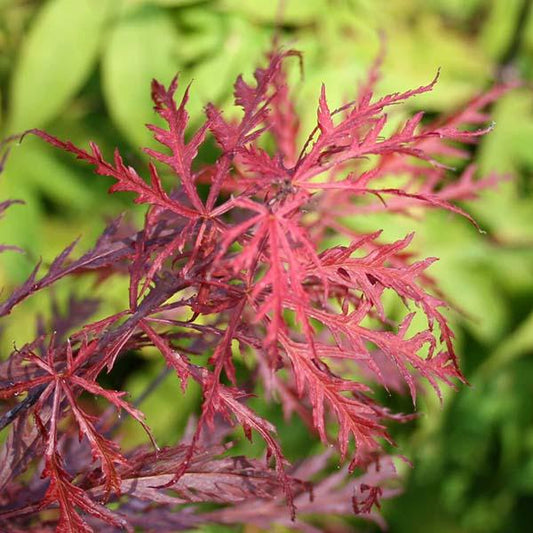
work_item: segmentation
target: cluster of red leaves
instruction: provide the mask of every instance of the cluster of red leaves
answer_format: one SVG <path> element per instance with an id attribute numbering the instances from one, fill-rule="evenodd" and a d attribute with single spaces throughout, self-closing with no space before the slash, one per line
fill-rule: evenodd
<path id="1" fill-rule="evenodd" d="M 470 143 L 489 130 L 483 108 L 505 90 L 500 87 L 470 102 L 462 111 L 435 124 L 423 124 L 421 112 L 388 134 L 386 108 L 433 89 L 436 81 L 406 92 L 373 99 L 379 69 L 376 63 L 356 99 L 332 111 L 323 87 L 317 107 L 317 126 L 298 152 L 299 121 L 287 89 L 283 63 L 296 51 L 271 53 L 268 66 L 255 72 L 253 84 L 238 78 L 234 90 L 236 105 L 243 110 L 239 120 L 230 121 L 213 105 L 206 106 L 204 123 L 191 135 L 188 130 L 188 87 L 179 105 L 175 104 L 177 78 L 166 88 L 155 80 L 151 86 L 155 109 L 169 127 L 148 126 L 165 151 L 150 150 L 149 181 L 145 181 L 117 152 L 110 163 L 93 142 L 88 151 L 38 130 L 31 132 L 93 166 L 96 173 L 116 180 L 110 190 L 135 192 L 135 202 L 148 205 L 143 229 L 125 237 L 118 220 L 109 226 L 91 250 L 75 260 L 71 256 L 75 243 L 67 247 L 40 276 L 41 266 L 0 305 L 0 316 L 5 316 L 24 299 L 66 277 L 94 271 L 101 277 L 129 274 L 129 308 L 97 322 L 88 321 L 96 306 L 72 299 L 69 320 L 42 329 L 35 341 L 15 351 L 0 366 L 0 397 L 6 401 L 1 427 L 11 424 L 10 432 L 0 450 L 1 525 L 15 531 L 57 527 L 57 531 L 110 531 L 140 527 L 180 530 L 208 521 L 224 523 L 252 522 L 262 527 L 288 523 L 298 515 L 354 512 L 370 516 L 373 505 L 389 493 L 382 483 L 391 477 L 391 467 L 381 455 L 388 419 L 402 419 L 374 401 L 367 377 L 388 389 L 403 380 L 415 402 L 419 378 L 425 378 L 439 394 L 439 385 L 463 380 L 453 348 L 453 336 L 442 310 L 445 305 L 425 271 L 435 259 L 413 262 L 406 250 L 413 236 L 386 245 L 380 241 L 380 233 L 360 234 L 342 224 L 344 219 L 380 210 L 408 213 L 414 206 L 439 207 L 470 217 L 451 202 L 472 198 L 479 189 L 494 184 L 494 177 L 474 181 L 472 167 L 456 180 L 449 180 L 442 158 L 467 156 L 457 142 Z M 150 435 L 141 411 L 124 400 L 124 393 L 103 388 L 96 381 L 120 359 L 147 346 L 155 347 L 184 388 L 191 379 L 203 389 L 201 414 L 188 438 L 164 450 L 144 448 L 122 451 L 109 425 L 84 410 L 79 395 L 87 391 L 134 417 Z M 246 404 L 256 382 L 282 405 L 286 416 L 298 415 L 323 442 L 336 447 L 343 462 L 349 456 L 349 467 L 323 478 L 314 488 L 314 500 L 309 500 L 309 479 L 325 469 L 327 456 L 308 459 L 296 470 L 288 466 L 276 436 L 276 428 Z M 225 449 L 207 437 L 222 423 L 241 426 L 249 439 L 255 431 L 267 445 L 266 463 L 222 455 Z M 399 322 L 387 315 L 382 297 L 391 290 L 413 311 Z M 199 149 L 210 134 L 221 149 L 216 162 L 208 166 L 194 165 Z M 238 382 L 234 358 L 246 355 L 250 371 L 245 384 Z M 207 513 L 182 505 L 193 501 L 232 504 Z M 409 331 L 416 310 L 427 317 L 426 330 Z M 341 234 L 348 245 L 324 248 L 325 236 Z M 177 186 L 169 193 L 162 186 L 162 171 L 173 176 Z M 366 474 L 347 484 L 348 474 L 360 467 Z M 395 188 L 381 186 L 384 177 L 397 176 Z M 38 514 L 47 509 L 60 509 L 56 518 Z M 179 400 L 168 403 L 169 410 L 177 408 Z M 314 529 L 297 520 L 295 527 Z M 279 513 L 284 500 L 290 511 Z M 33 463 L 33 478 L 26 472 Z M 116 502 L 112 511 L 104 503 Z"/>

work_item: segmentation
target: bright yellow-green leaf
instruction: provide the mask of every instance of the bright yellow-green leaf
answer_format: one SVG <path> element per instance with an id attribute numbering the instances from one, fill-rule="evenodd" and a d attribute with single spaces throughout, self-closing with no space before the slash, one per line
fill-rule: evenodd
<path id="1" fill-rule="evenodd" d="M 502 368 L 508 365 L 517 358 L 530 354 L 533 349 L 533 311 L 528 316 L 513 332 L 505 341 L 500 344 L 480 368 L 480 375 L 486 376 L 493 375 Z"/>
<path id="2" fill-rule="evenodd" d="M 499 60 L 506 51 L 515 30 L 516 21 L 524 0 L 493 0 L 488 2 L 489 14 L 487 21 L 483 26 L 482 32 L 480 37 L 482 46 L 495 60 Z"/>
<path id="3" fill-rule="evenodd" d="M 207 60 L 200 63 L 185 73 L 184 78 L 188 81 L 192 81 L 192 86 L 190 98 L 190 114 L 198 116 L 207 102 L 223 103 L 226 98 L 233 93 L 233 84 L 239 74 L 253 72 L 256 66 L 265 64 L 265 53 L 269 46 L 269 37 L 266 32 L 255 30 L 245 21 L 238 17 L 230 17 L 227 21 L 226 35 L 217 52 Z M 250 80 L 251 76 L 249 74 L 245 79 Z"/>
<path id="4" fill-rule="evenodd" d="M 11 83 L 10 92 L 9 127 L 10 131 L 18 131 L 33 127 L 41 127 L 60 112 L 85 82 L 94 65 L 98 55 L 104 25 L 114 4 L 105 0 L 52 0 L 45 3 L 38 14 L 21 49 Z"/>
<path id="5" fill-rule="evenodd" d="M 103 64 L 103 87 L 110 114 L 118 127 L 134 146 L 145 146 L 151 142 L 151 133 L 145 128 L 145 124 L 154 122 L 156 118 L 150 96 L 150 83 L 153 78 L 167 85 L 180 68 L 180 63 L 178 55 L 179 42 L 177 32 L 169 16 L 164 10 L 151 6 L 140 6 L 139 8 L 126 12 L 114 29 L 104 55 Z"/>
<path id="6" fill-rule="evenodd" d="M 280 12 L 280 2 L 274 1 L 253 1 L 231 0 L 225 0 L 221 3 L 225 9 L 237 12 L 246 17 L 251 17 L 256 20 L 272 22 L 277 20 L 280 14 L 284 23 L 303 24 L 313 21 L 316 17 L 320 16 L 326 6 L 323 0 L 293 0 L 282 3 L 282 9 Z"/>
<path id="7" fill-rule="evenodd" d="M 197 7 L 184 10 L 179 14 L 180 24 L 186 28 L 186 38 L 180 44 L 180 56 L 188 63 L 197 63 L 202 61 L 218 52 L 224 40 L 224 36 L 227 26 L 224 22 L 224 18 L 218 13 L 212 10 L 208 10 L 203 7 Z"/>
<path id="8" fill-rule="evenodd" d="M 480 173 L 498 172 L 509 176 L 510 180 L 499 185 L 497 189 L 488 191 L 477 201 L 472 203 L 472 210 L 478 217 L 485 217 L 490 228 L 502 241 L 530 247 L 533 237 L 533 203 L 531 199 L 531 173 L 529 169 L 533 168 L 533 152 L 530 147 L 533 136 L 533 100 L 530 90 L 527 90 L 514 90 L 496 103 L 493 114 L 495 126 L 494 130 L 484 138 L 480 151 Z"/>
<path id="9" fill-rule="evenodd" d="M 198 0 L 144 0 L 148 3 L 150 3 L 156 5 L 171 7 L 175 7 L 189 5 L 196 3 L 198 3 Z"/>

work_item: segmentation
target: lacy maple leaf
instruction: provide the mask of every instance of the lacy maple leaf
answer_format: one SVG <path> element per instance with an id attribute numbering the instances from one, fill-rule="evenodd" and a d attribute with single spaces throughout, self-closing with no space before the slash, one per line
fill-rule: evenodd
<path id="1" fill-rule="evenodd" d="M 287 418 L 296 412 L 323 443 L 336 447 L 351 473 L 358 467 L 368 472 L 352 490 L 339 485 L 338 473 L 318 484 L 316 509 L 331 512 L 325 487 L 341 486 L 348 507 L 365 516 L 386 493 L 376 468 L 389 437 L 386 423 L 410 418 L 391 412 L 376 402 L 368 377 L 382 387 L 399 390 L 403 381 L 415 402 L 423 378 L 440 394 L 440 387 L 463 381 L 443 300 L 427 272 L 435 258 L 414 260 L 408 252 L 412 234 L 392 243 L 384 243 L 380 231 L 362 234 L 347 226 L 344 220 L 380 210 L 407 214 L 414 206 L 445 209 L 471 219 L 454 201 L 473 198 L 479 190 L 497 182 L 496 176 L 477 179 L 471 166 L 455 181 L 445 161 L 468 156 L 457 142 L 471 143 L 492 129 L 482 109 L 507 89 L 500 86 L 473 100 L 462 110 L 435 123 L 426 123 L 421 112 L 391 130 L 387 110 L 433 88 L 437 82 L 377 99 L 372 96 L 379 78 L 376 63 L 355 99 L 332 111 L 324 86 L 318 98 L 316 127 L 305 140 L 285 76 L 286 60 L 301 57 L 296 51 L 271 52 L 267 67 L 255 70 L 253 83 L 238 77 L 233 91 L 239 115 L 228 117 L 212 103 L 206 107 L 204 121 L 192 133 L 186 108 L 190 87 L 176 104 L 177 77 L 167 86 L 152 82 L 153 107 L 168 127 L 148 126 L 163 150 L 148 149 L 147 181 L 116 152 L 110 163 L 93 142 L 89 151 L 37 129 L 30 132 L 93 166 L 96 174 L 114 179 L 110 192 L 129 191 L 147 208 L 144 227 L 128 234 L 118 231 L 120 220 L 111 224 L 93 248 L 77 259 L 71 259 L 75 243 L 66 247 L 41 276 L 39 263 L 28 279 L 0 305 L 0 316 L 8 315 L 20 302 L 66 277 L 96 273 L 101 284 L 111 277 L 129 275 L 129 305 L 117 314 L 87 323 L 87 305 L 55 334 L 41 324 L 37 340 L 12 353 L 0 366 L 1 397 L 9 402 L 1 425 L 14 424 L 1 452 L 7 472 L 0 480 L 8 495 L 0 520 L 29 528 L 42 508 L 59 508 L 58 531 L 89 531 L 103 520 L 115 528 L 145 527 L 147 522 L 178 530 L 206 521 L 247 521 L 247 506 L 253 502 L 258 525 L 279 523 L 278 503 L 284 498 L 293 520 L 298 506 L 311 513 L 314 504 L 302 502 L 311 474 L 290 470 L 276 435 L 276 426 L 249 406 L 253 392 L 281 402 Z M 156 350 L 184 388 L 192 380 L 202 389 L 203 399 L 196 427 L 184 441 L 164 450 L 121 449 L 117 435 L 81 406 L 80 397 L 84 392 L 104 398 L 111 406 L 134 417 L 149 432 L 140 410 L 123 400 L 123 392 L 105 389 L 96 381 L 133 352 L 150 347 Z M 222 420 L 227 427 L 240 426 L 248 438 L 258 434 L 266 446 L 267 463 L 220 456 L 226 450 L 204 444 Z M 40 451 L 45 453 L 41 473 L 48 485 L 34 478 L 23 498 L 23 474 Z M 219 146 L 218 160 L 207 166 L 197 160 L 199 148 L 211 136 Z M 187 513 L 178 505 L 208 501 L 230 505 L 220 511 Z M 75 427 L 88 453 L 75 460 L 64 444 L 71 442 Z M 393 292 L 410 310 L 402 316 L 391 312 L 384 299 Z M 345 244 L 329 246 L 325 238 L 335 233 Z M 426 327 L 412 328 L 415 314 L 425 317 Z M 245 357 L 246 379 L 235 370 Z M 163 177 L 174 179 L 174 188 L 166 192 Z M 116 503 L 113 512 L 105 506 L 106 500 Z M 169 400 L 168 411 L 181 407 Z"/>

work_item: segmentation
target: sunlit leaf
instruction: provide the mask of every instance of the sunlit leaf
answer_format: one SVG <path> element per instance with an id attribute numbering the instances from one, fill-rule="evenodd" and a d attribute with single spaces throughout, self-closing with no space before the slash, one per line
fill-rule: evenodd
<path id="1" fill-rule="evenodd" d="M 44 4 L 34 20 L 30 31 L 22 46 L 10 88 L 9 129 L 13 131 L 21 131 L 27 128 L 42 126 L 60 113 L 84 83 L 95 65 L 102 42 L 104 26 L 113 10 L 113 5 L 105 0 L 51 0 Z"/>
<path id="2" fill-rule="evenodd" d="M 109 42 L 104 52 L 102 68 L 104 95 L 112 118 L 123 134 L 135 147 L 144 146 L 150 143 L 151 133 L 145 128 L 145 124 L 153 122 L 155 117 L 150 99 L 149 84 L 154 77 L 166 85 L 181 68 L 179 53 L 179 38 L 178 33 L 169 16 L 165 11 L 154 6 L 141 6 L 134 9 L 126 11 L 117 22 L 111 33 Z"/>

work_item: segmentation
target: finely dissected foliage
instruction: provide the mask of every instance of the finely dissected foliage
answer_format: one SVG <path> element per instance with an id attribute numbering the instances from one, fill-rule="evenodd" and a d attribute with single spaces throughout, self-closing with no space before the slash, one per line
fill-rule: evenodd
<path id="1" fill-rule="evenodd" d="M 324 86 L 318 100 L 316 128 L 298 149 L 299 122 L 286 85 L 285 64 L 297 51 L 271 52 L 267 68 L 256 70 L 252 84 L 239 77 L 235 84 L 235 103 L 242 110 L 238 120 L 228 120 L 214 105 L 206 106 L 204 123 L 191 134 L 186 106 L 190 88 L 176 105 L 177 77 L 167 88 L 154 80 L 152 99 L 167 128 L 148 126 L 164 151 L 149 150 L 148 182 L 116 152 L 111 163 L 92 142 L 88 151 L 36 129 L 31 132 L 93 166 L 96 173 L 114 179 L 110 192 L 128 191 L 148 207 L 143 229 L 128 236 L 119 219 L 110 225 L 92 249 L 77 259 L 71 259 L 75 242 L 67 247 L 41 275 L 41 264 L 0 306 L 2 317 L 25 299 L 65 277 L 95 272 L 104 283 L 108 277 L 129 275 L 129 308 L 104 319 L 89 323 L 97 303 L 71 299 L 68 318 L 59 317 L 32 342 L 15 350 L 0 366 L 1 397 L 8 402 L 1 426 L 12 425 L 0 452 L 2 501 L 1 523 L 15 531 L 56 527 L 59 532 L 144 528 L 187 529 L 207 521 L 231 524 L 249 522 L 268 528 L 277 523 L 312 531 L 313 527 L 300 520 L 308 514 L 359 514 L 380 521 L 372 507 L 391 493 L 386 484 L 395 474 L 382 446 L 389 441 L 386 422 L 410 418 L 390 412 L 373 399 L 370 381 L 388 389 L 408 389 L 414 403 L 422 377 L 440 394 L 439 386 L 464 381 L 454 352 L 452 331 L 442 310 L 446 306 L 426 271 L 435 259 L 413 260 L 407 250 L 413 235 L 392 243 L 383 243 L 378 232 L 360 235 L 343 222 L 379 209 L 410 214 L 422 207 L 440 207 L 471 218 L 452 202 L 472 198 L 479 189 L 495 184 L 496 177 L 475 180 L 472 166 L 454 181 L 443 161 L 469 155 L 457 143 L 470 143 L 489 130 L 483 108 L 505 90 L 499 87 L 471 101 L 462 112 L 427 125 L 421 112 L 396 129 L 388 127 L 386 109 L 433 88 L 436 82 L 379 99 L 372 97 L 380 62 L 376 62 L 355 100 L 331 111 Z M 123 398 L 125 393 L 104 388 L 98 380 L 120 360 L 148 346 L 157 351 L 185 389 L 191 380 L 201 387 L 203 398 L 199 418 L 181 442 L 159 450 L 141 411 Z M 348 468 L 327 475 L 328 454 L 307 459 L 296 469 L 288 465 L 276 436 L 276 427 L 249 407 L 248 398 L 255 390 L 280 403 L 287 417 L 296 414 L 323 443 L 335 447 Z M 267 462 L 227 455 L 231 427 L 240 425 L 249 439 L 255 432 L 266 444 Z M 131 450 L 120 446 L 112 414 L 124 411 L 142 424 L 153 444 Z M 207 136 L 213 136 L 220 150 L 212 165 L 198 166 L 194 161 Z M 105 400 L 112 407 L 99 417 L 86 411 L 80 395 L 85 392 Z M 388 315 L 384 299 L 394 293 L 410 311 L 402 318 Z M 238 379 L 234 360 L 246 357 L 247 379 Z M 183 507 L 192 502 L 227 504 L 214 509 Z M 175 187 L 168 193 L 162 183 L 163 172 L 174 177 Z M 412 327 L 416 314 L 425 316 L 425 328 Z M 346 245 L 327 245 L 336 234 Z M 179 409 L 179 399 L 171 400 L 167 409 Z M 356 468 L 367 473 L 349 481 Z M 59 509 L 58 514 L 38 514 L 48 508 Z"/>

